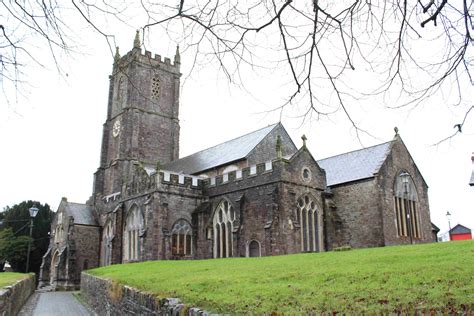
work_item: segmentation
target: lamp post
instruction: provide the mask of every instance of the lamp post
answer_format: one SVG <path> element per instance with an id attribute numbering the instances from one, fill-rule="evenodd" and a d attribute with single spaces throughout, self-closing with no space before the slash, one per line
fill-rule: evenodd
<path id="1" fill-rule="evenodd" d="M 31 245 L 33 226 L 33 220 L 36 216 L 39 210 L 36 206 L 32 206 L 34 207 L 29 208 L 30 218 L 30 228 L 29 235 L 30 239 L 29 239 L 27 256 L 26 269 L 26 273 L 28 273 L 29 267 L 30 253 L 31 249 Z"/>
<path id="2" fill-rule="evenodd" d="M 402 177 L 402 182 L 404 186 L 404 205 L 406 217 L 408 233 L 411 245 L 413 242 L 412 231 L 410 217 L 411 219 L 408 201 L 409 186 L 409 182 L 410 174 L 406 172 L 404 172 L 400 174 L 401 179 Z"/>
<path id="3" fill-rule="evenodd" d="M 449 229 L 448 234 L 449 241 L 451 241 L 451 234 L 450 236 L 451 227 L 450 223 L 451 217 L 451 213 L 448 211 L 446 214 L 446 216 L 448 220 L 448 225 Z"/>

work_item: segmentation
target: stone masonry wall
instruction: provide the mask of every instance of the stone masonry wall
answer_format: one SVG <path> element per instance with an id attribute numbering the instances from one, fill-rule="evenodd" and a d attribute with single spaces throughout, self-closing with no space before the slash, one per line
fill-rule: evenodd
<path id="1" fill-rule="evenodd" d="M 201 180 L 197 186 L 193 186 L 191 177 L 186 177 L 181 184 L 177 174 L 171 174 L 169 179 L 165 181 L 163 171 L 149 177 L 156 177 L 156 182 L 150 187 L 142 187 L 136 190 L 125 191 L 118 200 L 106 202 L 102 207 L 100 222 L 103 226 L 109 220 L 113 222 L 112 259 L 113 264 L 126 262 L 123 257 L 123 232 L 129 211 L 134 207 L 138 208 L 144 220 L 144 230 L 140 238 L 140 256 L 139 261 L 169 259 L 174 259 L 171 253 L 171 233 L 173 226 L 178 220 L 183 219 L 191 223 L 191 214 L 202 202 Z M 103 248 L 100 252 L 103 257 Z M 141 183 L 140 178 L 136 181 Z M 192 253 L 195 254 L 195 248 Z"/>
<path id="2" fill-rule="evenodd" d="M 378 192 L 374 179 L 369 179 L 364 181 L 333 187 L 332 190 L 336 204 L 335 214 L 342 220 L 342 233 L 344 237 L 343 243 L 355 248 L 368 247 L 376 247 L 384 245 L 383 230 L 383 225 L 378 198 Z"/>
<path id="3" fill-rule="evenodd" d="M 281 136 L 282 154 L 283 157 L 289 156 L 294 154 L 297 150 L 293 142 L 282 125 L 278 124 L 249 154 L 246 159 L 249 164 L 253 164 L 275 159 L 277 155 L 276 148 L 277 136 Z"/>
<path id="4" fill-rule="evenodd" d="M 157 163 L 162 164 L 169 162 L 178 158 L 179 150 L 179 76 L 179 60 L 172 64 L 168 57 L 162 62 L 160 56 L 156 55 L 152 57 L 150 52 L 143 53 L 136 48 L 115 62 L 111 80 L 109 96 L 108 113 L 104 126 L 101 154 L 101 164 L 95 178 L 94 195 L 98 193 L 106 195 L 121 191 L 123 182 L 131 167 L 129 162 L 137 160 L 146 165 L 155 167 Z"/>
<path id="5" fill-rule="evenodd" d="M 234 223 L 233 246 L 233 256 L 248 256 L 248 245 L 253 239 L 259 243 L 261 256 L 276 255 L 301 252 L 301 244 L 300 239 L 301 233 L 299 225 L 296 220 L 297 199 L 308 194 L 318 206 L 318 212 L 321 217 L 318 240 L 322 242 L 319 251 L 324 251 L 322 217 L 324 211 L 321 193 L 326 186 L 324 170 L 320 169 L 307 150 L 302 149 L 290 160 L 281 159 L 273 161 L 271 170 L 265 170 L 265 164 L 258 164 L 256 174 L 250 174 L 249 168 L 243 168 L 241 179 L 236 179 L 235 172 L 229 173 L 228 181 L 223 181 L 222 176 L 217 177 L 215 185 L 206 185 L 204 194 L 209 196 L 207 209 L 196 213 L 193 222 L 199 226 L 195 240 L 198 246 L 197 253 L 197 258 L 209 258 L 213 256 L 212 248 L 213 238 L 208 235 L 206 229 L 212 229 L 212 220 L 214 211 L 222 200 L 226 200 L 234 207 L 237 219 Z M 307 179 L 303 175 L 305 169 L 308 173 Z"/>
<path id="6" fill-rule="evenodd" d="M 81 294 L 88 303 L 98 315 L 180 315 L 185 316 L 210 315 L 205 311 L 201 310 L 200 308 L 192 307 L 183 303 L 178 298 L 166 298 L 160 299 L 152 294 L 143 292 L 127 286 L 120 285 L 112 281 L 99 278 L 86 273 L 82 273 L 81 280 Z"/>
<path id="7" fill-rule="evenodd" d="M 74 231 L 75 229 L 74 235 L 76 247 L 76 253 L 74 275 L 74 279 L 79 284 L 81 272 L 85 269 L 95 268 L 99 266 L 99 256 L 100 238 L 100 234 L 99 227 L 95 226 L 91 226 L 81 225 L 75 224 Z"/>
<path id="8" fill-rule="evenodd" d="M 396 177 L 403 171 L 408 172 L 411 176 L 416 188 L 418 197 L 417 210 L 419 213 L 419 221 L 421 233 L 421 239 L 414 238 L 412 243 L 419 243 L 432 242 L 433 240 L 431 229 L 431 225 L 428 196 L 428 187 L 410 154 L 399 136 L 394 140 L 391 151 L 380 170 L 377 179 L 377 184 L 379 188 L 381 204 L 381 211 L 383 212 L 384 220 L 383 224 L 385 245 L 405 244 L 410 243 L 409 237 L 405 236 L 398 236 L 397 232 L 394 203 L 394 185 Z"/>
<path id="9" fill-rule="evenodd" d="M 35 275 L 31 275 L 24 279 L 11 286 L 7 286 L 0 290 L 0 315 L 10 316 L 11 315 L 17 315 L 22 307 L 26 302 L 30 296 L 35 290 Z"/>

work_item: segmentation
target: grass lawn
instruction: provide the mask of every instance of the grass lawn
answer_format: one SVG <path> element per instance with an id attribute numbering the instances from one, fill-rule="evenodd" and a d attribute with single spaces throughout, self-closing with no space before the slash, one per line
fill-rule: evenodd
<path id="1" fill-rule="evenodd" d="M 407 313 L 436 311 L 443 314 L 467 310 L 474 311 L 474 240 L 444 243 L 364 249 L 341 252 L 314 253 L 258 258 L 239 258 L 187 261 L 153 261 L 104 267 L 87 271 L 91 274 L 154 293 L 159 297 L 177 297 L 186 303 L 213 312 L 225 312 L 237 314 L 259 314 L 270 313 L 285 314 L 332 313 L 365 314 L 402 312 Z"/>
<path id="2" fill-rule="evenodd" d="M 0 273 L 0 287 L 2 287 L 15 284 L 18 281 L 27 278 L 29 275 L 30 274 L 11 272 L 4 272 Z"/>

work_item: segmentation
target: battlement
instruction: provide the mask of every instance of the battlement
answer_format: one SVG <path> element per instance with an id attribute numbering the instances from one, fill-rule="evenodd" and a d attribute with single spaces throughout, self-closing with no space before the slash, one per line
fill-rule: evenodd
<path id="1" fill-rule="evenodd" d="M 196 189 L 200 190 L 203 188 L 204 178 L 197 176 L 183 174 L 175 173 L 170 171 L 164 170 L 160 170 L 156 175 L 157 179 L 157 183 L 161 184 L 174 185 L 191 189 Z"/>
<path id="2" fill-rule="evenodd" d="M 107 204 L 115 202 L 126 196 L 130 196 L 152 191 L 157 188 L 163 185 L 172 186 L 179 188 L 183 188 L 200 191 L 207 188 L 211 188 L 249 179 L 273 172 L 273 161 L 265 161 L 267 162 L 256 164 L 251 166 L 226 173 L 215 177 L 207 178 L 192 175 L 182 174 L 166 170 L 155 171 L 151 172 L 144 178 L 138 177 L 124 187 L 126 194 L 124 195 L 120 192 L 110 194 L 101 198 L 104 203 Z"/>
<path id="3" fill-rule="evenodd" d="M 117 59 L 115 64 L 120 67 L 120 66 L 128 64 L 131 60 L 135 59 L 140 62 L 146 64 L 150 65 L 153 67 L 157 67 L 176 74 L 180 74 L 180 61 L 179 52 L 174 58 L 174 63 L 172 63 L 171 59 L 167 57 L 163 57 L 158 54 L 154 54 L 147 50 L 143 51 L 139 48 L 134 48 L 125 55 Z"/>
<path id="4" fill-rule="evenodd" d="M 184 187 L 191 189 L 196 189 L 200 190 L 204 188 L 209 188 L 228 184 L 228 183 L 240 181 L 256 177 L 263 174 L 267 174 L 273 171 L 273 161 L 267 161 L 267 162 L 256 164 L 251 166 L 226 173 L 215 177 L 207 178 L 196 176 L 176 173 L 171 171 L 162 170 L 157 173 L 157 183 L 163 184 L 174 185 Z"/>
<path id="5" fill-rule="evenodd" d="M 228 184 L 234 182 L 240 181 L 256 177 L 265 174 L 271 173 L 273 170 L 273 161 L 265 161 L 267 162 L 252 165 L 249 167 L 244 168 L 233 171 L 214 177 L 209 178 L 204 180 L 203 184 L 205 188 L 209 188 Z"/>
<path id="6" fill-rule="evenodd" d="M 177 67 L 179 70 L 180 64 L 180 62 L 174 61 L 176 62 L 172 64 L 170 58 L 166 57 L 162 61 L 162 56 L 158 54 L 154 54 L 153 57 L 151 52 L 146 50 L 144 52 L 140 50 L 140 58 L 144 58 L 148 61 L 151 61 L 159 64 L 163 64 L 168 66 Z"/>

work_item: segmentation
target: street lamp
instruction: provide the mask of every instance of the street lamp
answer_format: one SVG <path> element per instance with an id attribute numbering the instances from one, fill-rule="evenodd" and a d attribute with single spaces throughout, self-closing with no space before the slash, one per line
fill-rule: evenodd
<path id="1" fill-rule="evenodd" d="M 404 186 L 404 203 L 408 232 L 408 233 L 410 240 L 410 244 L 414 243 L 413 242 L 412 232 L 410 218 L 411 213 L 409 209 L 408 198 L 409 188 L 409 184 L 410 174 L 406 172 L 402 172 L 400 175 L 401 179 Z"/>
<path id="2" fill-rule="evenodd" d="M 446 216 L 448 220 L 448 225 L 449 229 L 448 233 L 449 241 L 451 240 L 451 233 L 450 235 L 451 227 L 450 223 L 451 217 L 451 213 L 448 211 L 446 214 Z"/>
<path id="3" fill-rule="evenodd" d="M 26 269 L 26 273 L 28 273 L 29 267 L 29 263 L 31 247 L 32 234 L 33 228 L 33 220 L 36 216 L 39 210 L 36 206 L 32 206 L 34 207 L 29 208 L 30 218 L 30 228 L 29 235 L 30 239 L 29 239 L 27 256 Z"/>

